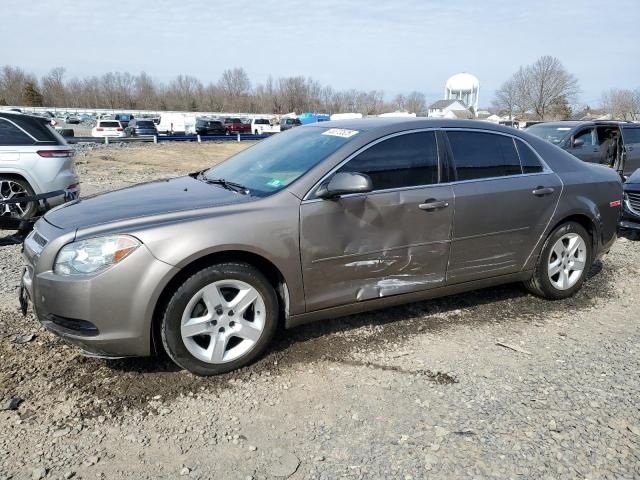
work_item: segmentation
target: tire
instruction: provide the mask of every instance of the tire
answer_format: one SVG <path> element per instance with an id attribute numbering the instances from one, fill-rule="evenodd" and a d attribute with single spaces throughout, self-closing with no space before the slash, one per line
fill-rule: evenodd
<path id="1" fill-rule="evenodd" d="M 257 130 L 255 130 L 255 135 L 259 135 L 259 131 Z"/>
<path id="2" fill-rule="evenodd" d="M 279 309 L 277 296 L 272 286 L 261 272 L 246 263 L 219 263 L 203 269 L 189 277 L 174 293 L 168 303 L 161 322 L 160 330 L 163 347 L 170 358 L 179 366 L 197 375 L 208 376 L 229 372 L 251 363 L 263 353 L 270 343 L 278 325 Z M 246 304 L 241 312 L 235 311 L 233 301 L 243 300 Z"/>
<path id="3" fill-rule="evenodd" d="M 20 178 L 0 176 L 0 200 L 14 199 L 18 196 L 33 196 L 35 192 L 26 180 Z M 28 219 L 34 216 L 39 211 L 39 202 L 31 202 L 24 205 L 0 205 L 0 216 L 7 216 L 13 218 Z"/>
<path id="4" fill-rule="evenodd" d="M 225 130 L 225 135 L 230 135 L 230 131 L 229 130 Z"/>
<path id="5" fill-rule="evenodd" d="M 579 224 L 575 222 L 567 222 L 557 227 L 547 238 L 539 256 L 532 278 L 525 283 L 525 287 L 533 294 L 547 299 L 556 300 L 567 298 L 575 294 L 582 286 L 590 270 L 593 260 L 592 239 L 588 232 Z M 579 265 L 583 263 L 581 272 L 570 267 Z M 575 244 L 571 243 L 574 238 L 582 241 Z M 555 267 L 559 271 L 555 273 L 549 271 Z M 576 250 L 572 253 L 572 244 Z"/>

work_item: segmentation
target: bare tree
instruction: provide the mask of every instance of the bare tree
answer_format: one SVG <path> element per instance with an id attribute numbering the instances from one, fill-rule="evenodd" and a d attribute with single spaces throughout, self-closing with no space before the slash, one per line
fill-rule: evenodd
<path id="1" fill-rule="evenodd" d="M 228 69 L 224 71 L 218 83 L 219 88 L 224 94 L 224 108 L 230 111 L 236 110 L 240 111 L 244 108 L 246 108 L 247 100 L 251 87 L 251 83 L 247 73 L 243 68 L 238 68 Z"/>
<path id="2" fill-rule="evenodd" d="M 41 82 L 42 86 L 42 90 L 43 100 L 46 105 L 53 106 L 61 106 L 59 107 L 67 106 L 67 91 L 64 80 L 65 72 L 65 67 L 56 67 L 50 71 L 47 75 L 43 77 Z"/>
<path id="3" fill-rule="evenodd" d="M 634 120 L 640 120 L 640 89 L 630 90 L 632 89 L 615 89 L 615 88 L 604 92 L 602 96 L 602 108 L 615 119 L 636 121 Z"/>
<path id="4" fill-rule="evenodd" d="M 574 99 L 579 91 L 578 83 L 575 77 L 566 70 L 562 64 L 557 58 L 550 56 L 543 56 L 525 69 L 527 81 L 527 96 L 532 109 L 540 119 L 545 119 L 551 106 L 563 100 L 569 101 Z"/>
<path id="5" fill-rule="evenodd" d="M 8 66 L 4 66 L 0 71 L 0 98 L 3 98 L 8 105 L 20 105 L 22 102 L 25 85 L 29 82 L 37 87 L 37 82 L 34 76 L 26 73 L 20 68 Z"/>
<path id="6" fill-rule="evenodd" d="M 422 92 L 413 91 L 408 94 L 405 100 L 405 107 L 408 112 L 415 113 L 418 115 L 425 113 L 427 109 L 425 96 Z"/>
<path id="7" fill-rule="evenodd" d="M 492 103 L 495 109 L 496 109 L 501 113 L 505 113 L 512 119 L 517 107 L 519 91 L 517 82 L 513 77 L 502 84 L 499 89 L 495 91 L 495 97 Z"/>

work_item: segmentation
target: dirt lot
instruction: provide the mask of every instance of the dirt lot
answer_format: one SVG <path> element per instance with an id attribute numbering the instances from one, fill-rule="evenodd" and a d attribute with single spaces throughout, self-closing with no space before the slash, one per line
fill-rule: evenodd
<path id="1" fill-rule="evenodd" d="M 135 359 L 109 362 L 82 358 L 76 349 L 41 329 L 33 316 L 21 318 L 16 300 L 20 269 L 20 247 L 0 248 L 0 406 L 4 410 L 11 398 L 21 399 L 18 409 L 0 411 L 0 478 L 146 478 L 295 479 L 550 478 L 640 478 L 640 243 L 621 239 L 576 297 L 554 303 L 531 297 L 517 284 L 305 326 L 280 334 L 272 350 L 256 364 L 235 373 L 208 379 L 193 377 L 161 359 Z M 83 150 L 77 157 L 85 194 L 112 189 L 145 180 L 197 170 L 225 158 L 246 143 L 150 145 Z M 499 347 L 499 341 L 516 349 Z"/>

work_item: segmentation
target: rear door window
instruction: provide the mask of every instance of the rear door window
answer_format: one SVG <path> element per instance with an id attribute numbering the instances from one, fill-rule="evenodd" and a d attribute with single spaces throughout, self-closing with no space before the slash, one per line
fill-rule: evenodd
<path id="1" fill-rule="evenodd" d="M 448 131 L 447 134 L 453 155 L 458 180 L 467 180 L 507 176 L 521 174 L 522 170 L 517 152 L 512 138 L 508 136 L 484 132 L 462 131 Z"/>
<path id="2" fill-rule="evenodd" d="M 34 144 L 34 140 L 20 129 L 12 123 L 4 119 L 0 118 L 0 146 L 4 145 L 7 146 L 32 145 Z"/>
<path id="3" fill-rule="evenodd" d="M 438 182 L 438 157 L 437 146 L 434 132 L 419 132 L 415 133 L 399 135 L 382 141 L 363 151 L 340 168 L 337 172 L 355 172 L 369 175 L 373 183 L 374 190 L 381 190 L 434 184 Z"/>

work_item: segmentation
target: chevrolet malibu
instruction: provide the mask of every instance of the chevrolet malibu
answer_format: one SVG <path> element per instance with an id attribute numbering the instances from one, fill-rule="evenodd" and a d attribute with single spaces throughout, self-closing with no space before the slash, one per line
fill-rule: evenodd
<path id="1" fill-rule="evenodd" d="M 22 305 L 32 302 L 39 321 L 49 330 L 81 348 L 85 354 L 106 358 L 150 355 L 164 349 L 177 365 L 201 376 L 229 371 L 250 363 L 266 350 L 280 322 L 287 328 L 309 322 L 511 282 L 522 282 L 533 294 L 550 299 L 568 298 L 581 288 L 593 261 L 603 256 L 615 241 L 622 196 L 621 180 L 610 168 L 584 163 L 546 141 L 520 131 L 483 122 L 404 118 L 324 122 L 294 129 L 261 142 L 208 170 L 177 178 L 153 182 L 71 202 L 47 213 L 25 242 Z"/>

